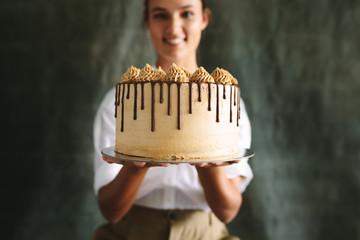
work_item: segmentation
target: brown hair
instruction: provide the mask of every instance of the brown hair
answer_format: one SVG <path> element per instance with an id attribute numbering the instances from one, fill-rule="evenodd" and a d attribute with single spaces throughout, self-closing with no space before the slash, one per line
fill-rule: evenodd
<path id="1" fill-rule="evenodd" d="M 148 6 L 149 4 L 149 0 L 145 0 L 144 3 L 144 7 L 143 18 L 144 22 L 148 22 L 147 21 L 149 17 L 149 10 Z M 208 5 L 207 0 L 201 0 L 202 4 L 202 6 L 203 12 L 207 7 L 208 9 Z"/>

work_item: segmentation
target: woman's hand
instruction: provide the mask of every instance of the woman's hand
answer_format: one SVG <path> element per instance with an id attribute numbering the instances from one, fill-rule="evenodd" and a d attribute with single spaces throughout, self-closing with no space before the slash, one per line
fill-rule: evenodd
<path id="1" fill-rule="evenodd" d="M 225 166 L 233 164 L 238 163 L 241 161 L 239 160 L 235 160 L 231 161 L 223 161 L 207 162 L 191 163 L 189 164 L 196 167 L 208 168 L 215 167 Z"/>
<path id="2" fill-rule="evenodd" d="M 142 161 L 144 162 L 138 161 L 129 161 L 121 160 L 103 155 L 102 157 L 105 162 L 111 163 L 120 164 L 125 166 L 139 168 L 160 167 L 168 167 L 171 163 L 158 163 L 154 161 L 148 162 L 150 161 Z M 238 163 L 241 161 L 239 160 L 234 160 L 232 161 L 222 161 L 206 162 L 190 163 L 190 165 L 198 167 L 207 168 L 214 167 L 225 166 L 233 164 Z M 179 162 L 175 163 L 173 163 L 177 165 L 181 163 Z"/>

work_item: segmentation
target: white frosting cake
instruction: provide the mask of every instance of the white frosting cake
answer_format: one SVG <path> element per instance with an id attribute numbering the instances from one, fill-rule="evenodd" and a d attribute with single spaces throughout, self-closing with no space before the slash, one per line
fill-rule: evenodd
<path id="1" fill-rule="evenodd" d="M 115 151 L 126 155 L 146 157 L 156 160 L 171 159 L 175 161 L 180 161 L 186 159 L 207 159 L 222 157 L 232 157 L 238 155 L 239 141 L 240 92 L 236 79 L 227 71 L 218 68 L 210 75 L 205 69 L 201 67 L 191 75 L 187 70 L 173 64 L 166 74 L 160 67 L 158 71 L 147 64 L 142 70 L 132 67 L 123 75 L 121 83 L 117 84 L 115 100 L 116 110 L 116 136 Z"/>

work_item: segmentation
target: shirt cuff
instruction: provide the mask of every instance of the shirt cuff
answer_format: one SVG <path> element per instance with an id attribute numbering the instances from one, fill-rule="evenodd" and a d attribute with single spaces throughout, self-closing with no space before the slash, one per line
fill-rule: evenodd
<path id="1" fill-rule="evenodd" d="M 253 173 L 249 164 L 248 163 L 248 159 L 243 159 L 238 163 L 230 165 L 224 167 L 227 178 L 231 179 L 239 176 L 243 177 L 240 187 L 239 192 L 243 193 L 244 192 L 251 181 L 253 177 Z"/>
<path id="2" fill-rule="evenodd" d="M 104 160 L 104 164 L 103 162 L 100 166 L 99 165 L 95 171 L 94 182 L 94 190 L 96 195 L 97 195 L 100 188 L 110 183 L 117 175 L 122 167 L 122 165 L 120 164 L 112 164 L 106 163 Z"/>

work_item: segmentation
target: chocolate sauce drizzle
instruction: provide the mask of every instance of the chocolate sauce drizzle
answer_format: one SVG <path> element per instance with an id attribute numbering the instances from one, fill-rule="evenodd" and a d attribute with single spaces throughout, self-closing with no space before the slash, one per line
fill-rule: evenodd
<path id="1" fill-rule="evenodd" d="M 160 82 L 160 103 L 163 103 L 164 102 L 163 95 L 163 82 Z"/>
<path id="2" fill-rule="evenodd" d="M 216 122 L 220 122 L 219 117 L 219 84 L 216 84 L 217 99 L 216 104 Z"/>
<path id="3" fill-rule="evenodd" d="M 125 131 L 124 130 L 124 100 L 125 90 L 125 86 L 123 86 L 122 90 L 121 105 L 121 132 Z"/>
<path id="4" fill-rule="evenodd" d="M 151 131 L 155 131 L 155 97 L 154 88 L 155 84 L 153 81 L 151 84 Z"/>
<path id="5" fill-rule="evenodd" d="M 181 128 L 181 115 L 180 117 L 181 113 L 181 87 L 182 83 L 180 82 L 177 83 L 178 100 L 178 110 L 177 112 L 178 126 L 179 131 Z"/>
<path id="6" fill-rule="evenodd" d="M 173 85 L 169 82 L 167 83 L 168 87 L 168 114 L 170 117 L 171 113 L 171 85 Z"/>
<path id="7" fill-rule="evenodd" d="M 119 106 L 120 102 L 119 103 L 119 98 L 118 93 L 119 95 L 120 87 L 122 85 L 118 84 L 116 86 L 115 96 L 115 100 L 114 104 L 115 106 L 115 118 L 117 118 L 117 107 Z"/>
<path id="8" fill-rule="evenodd" d="M 189 82 L 189 113 L 192 114 L 192 90 L 193 82 Z"/>
<path id="9" fill-rule="evenodd" d="M 232 106 L 233 108 L 232 103 L 232 95 L 233 97 L 232 92 L 233 88 L 231 85 L 230 90 L 230 102 L 229 100 L 230 104 L 230 121 L 232 124 Z"/>
<path id="10" fill-rule="evenodd" d="M 211 111 L 211 87 L 210 83 L 206 83 L 208 84 L 208 97 L 209 95 L 208 100 L 208 111 Z"/>
<path id="11" fill-rule="evenodd" d="M 139 83 L 141 84 L 141 110 L 145 109 L 144 108 L 144 82 Z"/>
<path id="12" fill-rule="evenodd" d="M 239 126 L 240 112 L 240 88 L 237 88 L 237 93 L 238 91 L 237 98 L 237 126 Z"/>
<path id="13" fill-rule="evenodd" d="M 130 97 L 130 84 L 128 84 L 127 93 L 126 99 L 129 99 Z"/>
<path id="14" fill-rule="evenodd" d="M 136 120 L 137 118 L 137 83 L 134 83 L 134 110 L 133 119 Z"/>
<path id="15" fill-rule="evenodd" d="M 202 83 L 197 83 L 198 87 L 198 101 L 201 102 L 201 87 Z"/>
<path id="16" fill-rule="evenodd" d="M 236 91 L 234 91 L 234 106 L 236 106 Z"/>
<path id="17" fill-rule="evenodd" d="M 125 88 L 127 84 L 127 90 L 126 99 L 130 99 L 130 85 L 134 85 L 134 100 L 133 119 L 136 120 L 137 118 L 137 106 L 138 92 L 137 87 L 139 83 L 141 87 L 141 110 L 145 109 L 144 102 L 144 86 L 145 82 L 131 82 L 129 83 L 120 83 L 116 85 L 115 100 L 115 118 L 117 118 L 117 107 L 121 105 L 121 132 L 125 131 L 124 130 L 124 108 Z M 181 127 L 181 91 L 183 84 L 189 84 L 189 112 L 191 115 L 193 110 L 192 103 L 193 96 L 192 91 L 194 82 L 165 82 L 168 86 L 168 115 L 172 115 L 171 102 L 171 86 L 176 83 L 177 87 L 177 127 L 180 131 Z M 239 126 L 240 112 L 240 88 L 232 85 L 229 87 L 230 91 L 230 107 L 230 117 L 229 121 L 232 122 L 233 114 L 232 105 L 237 106 L 237 126 Z M 151 131 L 155 131 L 155 86 L 158 82 L 160 86 L 160 103 L 164 103 L 163 92 L 163 82 L 155 81 L 151 83 Z M 220 91 L 218 86 L 222 84 L 216 84 L 216 122 L 220 122 Z M 212 97 L 211 92 L 211 87 L 213 83 L 206 83 L 208 86 L 208 111 L 211 111 L 211 101 Z M 198 87 L 198 101 L 201 102 L 201 89 L 202 83 L 195 83 Z M 223 99 L 226 99 L 226 85 L 222 85 L 223 87 Z"/>

